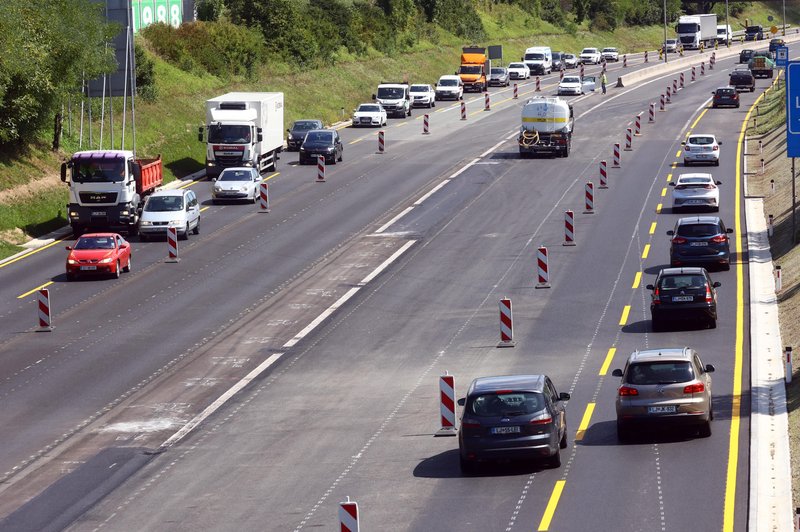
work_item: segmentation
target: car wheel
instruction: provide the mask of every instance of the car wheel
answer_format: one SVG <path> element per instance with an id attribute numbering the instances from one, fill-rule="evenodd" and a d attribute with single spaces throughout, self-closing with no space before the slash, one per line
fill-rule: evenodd
<path id="1" fill-rule="evenodd" d="M 119 279 L 121 272 L 121 265 L 119 260 L 117 260 L 115 270 L 112 274 L 112 275 L 115 279 Z"/>
<path id="2" fill-rule="evenodd" d="M 685 159 L 684 159 L 683 164 L 686 168 L 687 167 L 690 165 L 688 161 Z"/>
<path id="3" fill-rule="evenodd" d="M 128 229 L 128 235 L 131 236 L 136 236 L 138 233 L 138 226 L 136 225 L 130 225 Z"/>
<path id="4" fill-rule="evenodd" d="M 199 217 L 194 228 L 192 232 L 193 232 L 194 235 L 198 235 L 199 233 Z"/>
<path id="5" fill-rule="evenodd" d="M 699 436 L 704 438 L 709 437 L 710 437 L 712 433 L 711 425 L 711 421 L 710 419 L 701 425 L 698 432 L 699 432 Z"/>
<path id="6" fill-rule="evenodd" d="M 721 269 L 724 271 L 729 271 L 730 269 L 730 264 L 731 263 L 727 262 L 721 265 Z"/>
<path id="7" fill-rule="evenodd" d="M 651 321 L 651 325 L 653 332 L 659 332 L 663 330 L 663 324 L 662 320 L 659 320 L 654 317 L 652 317 Z"/>
<path id="8" fill-rule="evenodd" d="M 711 329 L 716 329 L 717 325 L 717 322 L 715 318 L 709 318 L 707 324 L 708 322 L 708 328 Z"/>
<path id="9" fill-rule="evenodd" d="M 145 242 L 149 241 L 149 237 L 148 235 L 144 233 L 140 233 L 139 235 L 139 239 L 141 242 Z"/>
<path id="10" fill-rule="evenodd" d="M 477 470 L 477 463 L 470 461 L 466 460 L 460 456 L 459 459 L 459 464 L 461 472 L 465 474 L 474 474 Z"/>
<path id="11" fill-rule="evenodd" d="M 343 160 L 343 151 L 341 151 L 338 160 L 340 162 L 344 161 Z"/>
<path id="12" fill-rule="evenodd" d="M 331 160 L 330 164 L 335 165 L 337 162 L 337 158 L 335 154 L 334 152 L 334 154 L 331 158 Z"/>
<path id="13" fill-rule="evenodd" d="M 568 444 L 567 439 L 567 431 L 566 426 L 564 432 L 564 433 L 559 443 L 559 448 L 563 449 L 567 448 Z"/>
<path id="14" fill-rule="evenodd" d="M 189 223 L 187 222 L 183 232 L 178 234 L 178 238 L 181 240 L 187 240 L 189 239 L 190 231 Z"/>
<path id="15" fill-rule="evenodd" d="M 617 438 L 619 442 L 624 443 L 630 441 L 630 429 L 624 424 L 619 420 L 617 420 Z"/>
<path id="16" fill-rule="evenodd" d="M 556 449 L 554 454 L 548 458 L 547 463 L 548 468 L 555 469 L 561 467 L 561 456 L 560 449 Z"/>
<path id="17" fill-rule="evenodd" d="M 129 256 L 126 266 L 123 269 L 124 272 L 128 273 L 131 271 L 132 263 L 132 256 Z"/>
<path id="18" fill-rule="evenodd" d="M 755 88 L 756 87 L 750 87 L 750 92 L 754 92 Z"/>
<path id="19" fill-rule="evenodd" d="M 718 167 L 720 163 L 719 164 L 719 160 L 717 160 L 713 163 L 715 164 L 713 165 Z"/>

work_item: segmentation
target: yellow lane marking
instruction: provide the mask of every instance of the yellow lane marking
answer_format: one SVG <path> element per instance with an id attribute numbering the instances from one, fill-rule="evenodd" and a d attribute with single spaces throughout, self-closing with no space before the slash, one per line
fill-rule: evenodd
<path id="1" fill-rule="evenodd" d="M 675 168 L 676 168 L 678 163 L 677 162 L 673 162 L 670 167 L 674 169 Z"/>
<path id="2" fill-rule="evenodd" d="M 68 238 L 67 235 L 39 248 L 32 250 L 2 264 L 0 264 L 0 268 L 2 268 L 42 251 L 64 241 L 64 240 Z"/>
<path id="3" fill-rule="evenodd" d="M 365 138 L 363 137 L 361 137 L 349 142 L 348 144 L 351 145 L 361 141 Z"/>
<path id="4" fill-rule="evenodd" d="M 666 180 L 667 182 L 671 182 L 672 180 L 673 174 L 671 173 L 670 172 L 667 176 Z M 673 163 L 673 167 L 674 169 L 674 165 L 677 163 Z"/>
<path id="5" fill-rule="evenodd" d="M 699 115 L 695 121 L 694 121 L 690 127 L 690 130 L 693 130 L 702 118 L 705 115 L 709 108 L 705 108 Z M 689 135 L 689 132 L 687 132 L 687 139 Z"/>
<path id="6" fill-rule="evenodd" d="M 616 351 L 616 347 L 611 347 L 608 351 L 606 357 L 602 366 L 599 372 L 599 376 L 605 376 L 607 373 Z"/>
<path id="7" fill-rule="evenodd" d="M 676 153 L 675 158 L 676 156 L 676 158 L 681 156 L 682 150 L 679 149 Z"/>
<path id="8" fill-rule="evenodd" d="M 649 244 L 645 244 L 641 258 L 643 259 L 647 259 L 649 252 L 650 248 L 650 244 L 648 243 Z"/>
<path id="9" fill-rule="evenodd" d="M 629 315 L 631 309 L 631 305 L 625 305 L 623 309 L 621 317 L 619 323 L 620 327 L 626 325 Z"/>
<path id="10" fill-rule="evenodd" d="M 658 203 L 656 207 L 656 213 L 659 214 L 661 213 L 663 205 L 660 203 Z"/>
<path id="11" fill-rule="evenodd" d="M 546 531 L 548 530 L 565 484 L 565 480 L 558 480 L 555 485 L 549 501 L 538 527 L 538 531 Z"/>
<path id="12" fill-rule="evenodd" d="M 588 403 L 582 419 L 579 426 L 575 437 L 575 441 L 581 441 L 584 437 L 590 421 L 592 415 L 595 407 L 595 403 Z"/>
<path id="13" fill-rule="evenodd" d="M 26 297 L 31 294 L 37 291 L 53 284 L 54 284 L 53 281 L 49 281 L 25 293 L 18 296 L 17 295 L 17 299 L 21 299 Z"/>
<path id="14" fill-rule="evenodd" d="M 408 125 L 408 122 L 403 122 L 401 123 L 396 125 L 395 127 L 400 127 Z"/>
<path id="15" fill-rule="evenodd" d="M 654 234 L 656 230 L 657 222 L 652 222 L 649 229 L 649 234 L 652 235 Z"/>
<path id="16" fill-rule="evenodd" d="M 205 206 L 200 209 L 200 212 L 204 212 L 206 210 L 210 208 L 210 206 Z"/>
<path id="17" fill-rule="evenodd" d="M 661 193 L 661 197 L 665 197 L 668 189 L 667 187 L 663 187 Z"/>
<path id="18" fill-rule="evenodd" d="M 639 272 L 636 272 L 632 286 L 632 289 L 637 289 L 640 285 L 642 275 L 642 271 L 637 271 Z"/>
<path id="19" fill-rule="evenodd" d="M 744 319 L 743 261 L 736 261 L 736 308 L 735 331 L 734 366 L 730 435 L 723 517 L 723 532 L 730 532 L 734 531 L 737 471 L 739 456 L 739 442 L 743 363 Z M 741 173 L 742 147 L 747 125 L 754 109 L 763 97 L 763 92 L 750 107 L 741 125 L 737 148 L 735 179 L 735 204 L 734 209 L 735 223 L 735 250 L 738 257 L 742 257 L 741 218 Z"/>
<path id="20" fill-rule="evenodd" d="M 265 182 L 280 175 L 280 172 L 276 172 L 262 179 L 262 182 Z"/>

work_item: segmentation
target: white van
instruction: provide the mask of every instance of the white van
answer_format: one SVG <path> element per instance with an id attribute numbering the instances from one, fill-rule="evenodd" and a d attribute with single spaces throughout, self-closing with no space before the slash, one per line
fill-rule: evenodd
<path id="1" fill-rule="evenodd" d="M 527 48 L 524 55 L 521 60 L 529 67 L 531 74 L 542 75 L 551 73 L 552 69 L 552 52 L 550 47 L 542 46 Z"/>
<path id="2" fill-rule="evenodd" d="M 732 39 L 732 31 L 730 25 L 717 25 L 717 41 L 721 44 L 729 44 Z"/>

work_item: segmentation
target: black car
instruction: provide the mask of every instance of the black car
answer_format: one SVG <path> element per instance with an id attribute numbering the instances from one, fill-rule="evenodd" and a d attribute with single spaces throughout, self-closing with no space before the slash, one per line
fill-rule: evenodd
<path id="1" fill-rule="evenodd" d="M 772 55 L 773 59 L 777 51 L 778 47 L 786 46 L 785 40 L 781 38 L 773 38 L 770 42 L 769 47 L 769 51 Z"/>
<path id="2" fill-rule="evenodd" d="M 326 163 L 336 164 L 337 160 L 341 162 L 343 159 L 343 144 L 337 131 L 332 129 L 318 129 L 307 132 L 305 139 L 300 148 L 299 161 L 300 164 L 310 164 L 316 162 L 318 156 L 324 156 Z"/>
<path id="3" fill-rule="evenodd" d="M 739 59 L 739 63 L 747 64 L 751 58 L 755 51 L 756 50 L 750 49 L 744 49 L 740 51 Z"/>
<path id="4" fill-rule="evenodd" d="M 479 461 L 542 458 L 552 467 L 560 467 L 560 449 L 567 448 L 567 432 L 565 402 L 571 398 L 567 393 L 558 393 L 550 378 L 544 375 L 512 375 L 476 378 L 470 385 L 466 397 L 458 400 L 458 404 L 463 407 L 459 437 L 460 465 L 463 472 L 471 472 Z"/>
<path id="5" fill-rule="evenodd" d="M 563 52 L 552 52 L 552 71 L 562 71 L 566 69 L 566 66 L 564 61 L 564 57 L 565 53 Z"/>
<path id="6" fill-rule="evenodd" d="M 645 287 L 652 291 L 650 307 L 653 331 L 659 331 L 666 321 L 675 320 L 701 322 L 710 328 L 715 328 L 717 319 L 717 297 L 716 288 L 720 286 L 720 282 L 713 282 L 707 270 L 701 267 L 663 268 L 658 274 L 654 283 Z"/>
<path id="7" fill-rule="evenodd" d="M 325 128 L 321 120 L 296 120 L 287 131 L 287 151 L 297 151 L 302 144 L 307 132 L 312 130 Z"/>
<path id="8" fill-rule="evenodd" d="M 755 78 L 749 69 L 737 69 L 730 73 L 729 78 L 729 85 L 733 87 L 738 91 L 747 91 L 754 92 L 755 88 Z"/>
<path id="9" fill-rule="evenodd" d="M 716 108 L 724 106 L 730 106 L 738 108 L 740 107 L 739 95 L 734 87 L 729 86 L 727 87 L 719 87 L 713 92 L 712 107 Z"/>
<path id="10" fill-rule="evenodd" d="M 727 228 L 719 217 L 713 216 L 694 216 L 681 218 L 677 221 L 674 230 L 667 231 L 667 235 L 671 236 L 670 253 L 670 265 L 674 267 L 690 265 L 716 265 L 725 270 L 730 270 L 730 248 L 728 235 L 734 231 Z"/>

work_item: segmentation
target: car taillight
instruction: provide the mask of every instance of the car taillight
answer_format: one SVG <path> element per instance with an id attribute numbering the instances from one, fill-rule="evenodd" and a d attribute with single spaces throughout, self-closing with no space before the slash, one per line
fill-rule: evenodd
<path id="1" fill-rule="evenodd" d="M 687 239 L 683 237 L 677 236 L 670 241 L 674 244 L 685 244 L 687 241 Z"/>
<path id="2" fill-rule="evenodd" d="M 462 428 L 478 428 L 481 426 L 480 422 L 473 420 L 464 420 L 462 423 Z"/>
<path id="3" fill-rule="evenodd" d="M 714 243 L 723 243 L 728 241 L 728 239 L 727 235 L 718 235 L 711 238 L 710 241 Z"/>
<path id="4" fill-rule="evenodd" d="M 656 287 L 653 293 L 653 304 L 658 305 L 656 304 L 660 304 L 660 288 Z"/>
<path id="5" fill-rule="evenodd" d="M 686 144 L 684 151 L 689 152 L 691 152 L 691 147 L 687 145 Z"/>
<path id="6" fill-rule="evenodd" d="M 533 425 L 537 425 L 548 424 L 552 422 L 552 417 L 551 418 L 550 416 L 542 418 L 530 420 L 529 424 Z"/>
<path id="7" fill-rule="evenodd" d="M 698 383 L 690 385 L 684 387 L 684 394 L 700 393 L 704 392 L 704 384 L 702 383 Z"/>
<path id="8" fill-rule="evenodd" d="M 705 189 L 714 189 L 715 187 L 714 185 L 710 184 L 704 186 Z"/>
<path id="9" fill-rule="evenodd" d="M 635 388 L 625 386 L 621 386 L 618 390 L 618 395 L 621 396 L 638 396 L 638 390 Z"/>
<path id="10" fill-rule="evenodd" d="M 717 151 L 719 150 L 719 146 L 715 145 L 714 147 L 713 145 L 713 151 Z"/>
<path id="11" fill-rule="evenodd" d="M 706 285 L 706 289 L 705 300 L 707 303 L 711 303 L 713 300 L 710 288 L 708 285 Z"/>

